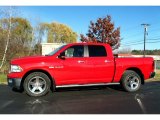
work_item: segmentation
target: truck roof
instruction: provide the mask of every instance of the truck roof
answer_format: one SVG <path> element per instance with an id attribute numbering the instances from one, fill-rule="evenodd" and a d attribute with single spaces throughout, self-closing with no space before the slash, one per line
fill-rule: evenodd
<path id="1" fill-rule="evenodd" d="M 109 44 L 103 43 L 89 43 L 84 42 L 80 43 L 70 43 L 67 45 L 102 45 L 109 46 Z"/>

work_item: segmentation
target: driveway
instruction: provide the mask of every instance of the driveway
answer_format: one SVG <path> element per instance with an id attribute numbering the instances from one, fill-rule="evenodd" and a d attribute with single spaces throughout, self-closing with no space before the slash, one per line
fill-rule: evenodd
<path id="1" fill-rule="evenodd" d="M 57 91 L 53 93 L 50 92 L 50 93 L 43 97 L 39 97 L 35 98 L 29 96 L 24 93 L 17 92 L 12 90 L 11 88 L 6 85 L 0 85 L 0 114 L 160 114 L 160 82 L 156 81 L 148 82 L 144 85 L 141 88 L 141 90 L 135 93 L 129 93 L 122 90 L 120 86 L 103 86 L 85 87 L 65 88 L 57 89 Z"/>

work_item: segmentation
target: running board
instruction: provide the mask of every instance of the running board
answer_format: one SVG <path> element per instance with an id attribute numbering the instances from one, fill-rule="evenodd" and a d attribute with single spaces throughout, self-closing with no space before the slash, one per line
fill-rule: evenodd
<path id="1" fill-rule="evenodd" d="M 60 88 L 71 87 L 76 87 L 89 86 L 97 86 L 110 85 L 119 85 L 121 83 L 102 83 L 98 84 L 78 84 L 70 85 L 66 85 L 56 86 L 56 88 Z"/>

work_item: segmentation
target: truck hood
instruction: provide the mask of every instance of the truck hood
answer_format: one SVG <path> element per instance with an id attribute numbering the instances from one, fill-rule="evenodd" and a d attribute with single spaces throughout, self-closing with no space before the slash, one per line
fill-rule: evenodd
<path id="1" fill-rule="evenodd" d="M 46 57 L 50 57 L 48 56 L 30 56 L 26 57 L 18 58 L 11 60 L 11 64 L 21 64 L 28 63 L 32 63 L 36 61 L 37 62 L 41 61 L 42 62 L 46 60 L 48 58 Z"/>

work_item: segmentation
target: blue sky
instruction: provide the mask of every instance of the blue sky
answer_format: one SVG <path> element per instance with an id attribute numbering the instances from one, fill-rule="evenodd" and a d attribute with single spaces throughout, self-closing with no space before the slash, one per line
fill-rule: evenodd
<path id="1" fill-rule="evenodd" d="M 150 25 L 148 28 L 148 33 L 147 40 L 146 49 L 160 49 L 160 7 L 158 6 L 105 6 L 19 6 L 18 9 L 20 12 L 22 17 L 26 18 L 32 22 L 32 24 L 36 24 L 33 21 L 37 20 L 41 22 L 46 22 L 50 23 L 55 21 L 61 23 L 65 24 L 69 26 L 76 32 L 79 34 L 84 34 L 88 31 L 88 26 L 91 20 L 95 21 L 98 17 L 104 17 L 107 15 L 111 15 L 112 19 L 112 20 L 115 24 L 115 27 L 120 27 L 121 29 L 121 37 L 122 39 L 121 44 L 121 48 L 142 49 L 143 49 L 144 30 L 143 26 L 140 25 L 143 23 L 149 23 Z"/>

